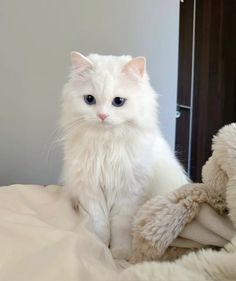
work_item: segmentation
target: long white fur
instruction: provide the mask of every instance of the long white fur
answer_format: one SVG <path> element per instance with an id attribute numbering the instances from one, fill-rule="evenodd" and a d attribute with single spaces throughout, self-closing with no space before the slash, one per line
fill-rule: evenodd
<path id="1" fill-rule="evenodd" d="M 159 130 L 157 107 L 157 95 L 151 87 L 145 68 L 145 62 L 144 58 L 133 59 L 129 56 L 102 56 L 95 54 L 90 55 L 86 58 L 78 53 L 72 53 L 72 72 L 69 80 L 64 89 L 62 105 L 62 127 L 64 131 L 64 178 L 65 190 L 71 198 L 74 205 L 78 205 L 89 213 L 95 233 L 110 247 L 114 257 L 127 258 L 131 252 L 131 226 L 134 215 L 141 205 L 149 198 L 156 194 L 163 194 L 181 186 L 188 181 L 182 168 Z M 114 97 L 122 97 L 127 99 L 123 107 L 113 107 L 112 102 Z M 96 105 L 86 105 L 83 96 L 91 94 L 96 98 Z M 97 114 L 102 112 L 108 115 L 104 122 L 99 119 Z"/>

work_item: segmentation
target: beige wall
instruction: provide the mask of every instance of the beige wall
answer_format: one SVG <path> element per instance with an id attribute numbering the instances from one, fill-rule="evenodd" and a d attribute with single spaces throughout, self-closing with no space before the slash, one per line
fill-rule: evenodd
<path id="1" fill-rule="evenodd" d="M 58 181 L 61 165 L 61 156 L 60 149 L 52 147 L 53 133 L 58 124 L 61 89 L 66 80 L 69 64 L 69 55 L 71 50 L 77 50 L 85 54 L 92 52 L 117 55 L 121 54 L 142 55 L 146 56 L 148 61 L 148 67 L 153 85 L 160 94 L 160 112 L 163 131 L 173 148 L 174 141 L 177 68 L 178 36 L 179 0 L 72 0 L 68 1 L 58 0 L 10 0 L 1 0 L 0 11 L 0 172 L 0 185 L 16 183 L 37 183 L 41 184 L 54 183 Z"/>

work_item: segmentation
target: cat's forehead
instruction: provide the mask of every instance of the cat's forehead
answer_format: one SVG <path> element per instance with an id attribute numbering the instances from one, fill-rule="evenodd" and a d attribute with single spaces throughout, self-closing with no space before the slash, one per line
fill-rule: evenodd
<path id="1" fill-rule="evenodd" d="M 114 91 L 114 89 L 119 90 L 120 82 L 119 84 L 119 79 L 117 79 L 123 68 L 126 63 L 131 60 L 131 56 L 104 56 L 93 54 L 88 57 L 89 59 L 93 64 L 93 71 L 91 76 L 90 77 L 93 86 L 96 91 L 104 96 L 111 96 Z"/>
<path id="2" fill-rule="evenodd" d="M 110 95 L 114 90 L 114 89 L 116 86 L 116 80 L 113 75 L 106 71 L 104 71 L 96 74 L 91 77 L 91 81 L 93 89 L 96 91 L 96 94 Z"/>
<path id="3" fill-rule="evenodd" d="M 123 55 L 124 56 L 100 55 L 96 54 L 92 54 L 88 56 L 89 60 L 93 63 L 94 69 L 97 73 L 97 74 L 102 73 L 110 73 L 111 75 L 115 75 L 119 73 L 125 64 L 131 60 L 132 58 L 131 56 Z"/>

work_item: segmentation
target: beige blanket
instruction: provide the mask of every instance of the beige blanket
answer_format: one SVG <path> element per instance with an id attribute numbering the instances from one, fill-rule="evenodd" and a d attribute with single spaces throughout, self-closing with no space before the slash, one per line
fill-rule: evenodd
<path id="1" fill-rule="evenodd" d="M 51 186 L 45 187 L 39 186 L 17 185 L 6 187 L 0 187 L 0 281 L 32 281 L 37 280 L 42 281 L 51 280 L 64 281 L 85 280 L 114 280 L 118 273 L 118 268 L 115 264 L 109 251 L 89 230 L 87 223 L 86 216 L 78 217 L 71 207 L 69 202 L 63 195 L 59 186 Z"/>
<path id="2" fill-rule="evenodd" d="M 236 240 L 220 253 L 205 250 L 197 254 L 193 253 L 174 263 L 159 263 L 155 262 L 131 267 L 122 271 L 128 264 L 122 261 L 114 261 L 109 251 L 90 231 L 86 213 L 79 217 L 72 209 L 69 202 L 63 194 L 60 186 L 44 186 L 14 185 L 0 188 L 0 281 L 7 281 L 55 281 L 74 281 L 88 281 L 93 280 L 116 281 L 131 280 L 136 281 L 143 280 L 236 280 Z"/>

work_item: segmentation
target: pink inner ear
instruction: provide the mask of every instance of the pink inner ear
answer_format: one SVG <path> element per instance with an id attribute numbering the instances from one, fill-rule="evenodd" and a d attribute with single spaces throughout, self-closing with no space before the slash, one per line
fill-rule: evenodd
<path id="1" fill-rule="evenodd" d="M 92 67 L 92 63 L 86 57 L 81 54 L 77 52 L 72 52 L 71 55 L 71 60 L 73 68 L 78 72 L 76 73 L 80 73 L 88 69 L 91 69 Z"/>
<path id="2" fill-rule="evenodd" d="M 133 59 L 125 65 L 122 71 L 123 73 L 127 73 L 135 74 L 142 78 L 144 74 L 146 65 L 146 61 L 144 57 L 138 57 Z"/>

